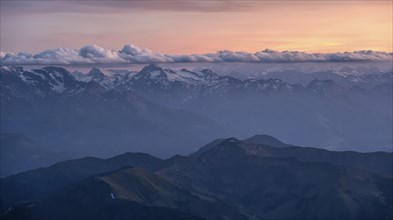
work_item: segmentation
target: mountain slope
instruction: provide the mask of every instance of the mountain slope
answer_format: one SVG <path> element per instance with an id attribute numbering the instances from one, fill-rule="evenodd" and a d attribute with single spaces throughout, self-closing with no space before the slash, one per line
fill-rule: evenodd
<path id="1" fill-rule="evenodd" d="M 123 199 L 119 199 L 114 195 L 112 187 L 101 179 L 102 177 L 91 177 L 71 185 L 61 190 L 52 196 L 41 201 L 42 202 L 25 205 L 21 205 L 9 210 L 3 214 L 2 219 L 86 219 L 163 219 L 201 219 L 174 209 L 159 207 L 155 207 L 138 203 Z"/>
<path id="2" fill-rule="evenodd" d="M 196 214 L 207 217 L 211 219 L 226 219 L 228 215 L 241 219 L 246 219 L 237 214 L 224 204 L 220 204 L 212 198 L 204 197 L 199 197 L 181 189 L 159 176 L 146 170 L 139 168 L 124 168 L 111 172 L 97 175 L 75 183 L 66 187 L 53 195 L 42 200 L 25 206 L 24 205 L 18 206 L 6 216 L 24 215 L 23 219 L 39 218 L 48 219 L 109 219 L 118 218 L 122 219 L 137 218 L 138 215 L 140 219 L 172 219 L 198 219 Z"/>
<path id="3" fill-rule="evenodd" d="M 382 176 L 360 168 L 335 165 L 316 158 L 312 160 L 301 160 L 295 157 L 283 155 L 279 156 L 272 154 L 268 147 L 254 145 L 231 138 L 224 141 L 189 160 L 159 171 L 159 173 L 185 189 L 220 198 L 235 204 L 238 210 L 245 210 L 267 219 L 376 219 L 389 219 L 391 215 L 391 188 L 392 180 L 391 176 Z M 274 148 L 284 151 L 293 148 Z M 386 168 L 391 165 L 385 163 Z"/>
<path id="4" fill-rule="evenodd" d="M 22 202 L 45 198 L 47 196 L 55 192 L 65 186 L 76 182 L 93 175 L 118 169 L 125 166 L 142 167 L 152 170 L 156 170 L 169 165 L 172 161 L 164 161 L 146 154 L 138 153 L 128 153 L 108 159 L 104 159 L 89 157 L 61 162 L 48 167 L 29 171 L 1 179 L 1 186 L 2 192 L 1 199 L 2 209 L 10 205 Z"/>

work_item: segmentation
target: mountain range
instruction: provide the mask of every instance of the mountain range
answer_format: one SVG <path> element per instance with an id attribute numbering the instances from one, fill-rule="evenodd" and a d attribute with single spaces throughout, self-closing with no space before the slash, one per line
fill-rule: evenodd
<path id="1" fill-rule="evenodd" d="M 294 146 L 267 135 L 257 135 L 243 140 L 232 137 L 214 140 L 188 156 L 177 155 L 165 160 L 141 153 L 127 153 L 107 159 L 89 157 L 61 162 L 47 167 L 20 173 L 1 179 L 1 207 L 2 219 L 186 219 L 392 219 L 392 153 L 376 152 L 372 153 L 338 152 L 315 148 Z"/>
<path id="2" fill-rule="evenodd" d="M 77 71 L 71 72 L 62 67 L 35 67 L 31 68 L 7 66 L 0 67 L 1 134 L 7 136 L 7 141 L 1 139 L 1 155 L 7 155 L 13 147 L 12 154 L 27 161 L 36 161 L 22 164 L 11 160 L 1 174 L 2 177 L 30 168 L 37 168 L 54 162 L 51 158 L 56 158 L 57 161 L 85 156 L 109 157 L 126 151 L 145 152 L 163 158 L 176 154 L 189 154 L 208 141 L 217 137 L 230 136 L 246 137 L 256 133 L 267 133 L 277 137 L 286 142 L 302 146 L 316 147 L 334 150 L 351 150 L 363 152 L 392 151 L 392 72 L 344 75 L 348 78 L 352 77 L 365 78 L 358 84 L 354 83 L 346 87 L 334 74 L 325 73 L 323 80 L 317 77 L 306 84 L 292 84 L 278 78 L 255 78 L 244 79 L 221 75 L 209 69 L 193 70 L 164 68 L 156 64 L 151 64 L 138 71 L 112 71 L 110 75 L 95 67 L 85 74 Z M 28 154 L 10 145 L 21 142 L 29 144 L 40 153 Z M 35 158 L 41 158 L 39 163 Z"/>
<path id="3" fill-rule="evenodd" d="M 54 151 L 66 149 L 73 153 L 88 155 L 92 154 L 104 156 L 123 152 L 132 145 L 139 151 L 150 152 L 164 156 L 169 155 L 176 151 L 180 153 L 185 152 L 181 148 L 184 142 L 191 140 L 195 142 L 195 147 L 219 134 L 221 130 L 220 126 L 205 116 L 179 109 L 169 108 L 152 102 L 130 91 L 108 90 L 95 81 L 85 82 L 76 80 L 74 76 L 64 68 L 52 67 L 46 67 L 38 70 L 26 71 L 20 68 L 7 69 L 1 68 L 1 133 L 22 134 L 47 147 Z M 167 148 L 159 150 L 155 146 L 159 144 Z"/>

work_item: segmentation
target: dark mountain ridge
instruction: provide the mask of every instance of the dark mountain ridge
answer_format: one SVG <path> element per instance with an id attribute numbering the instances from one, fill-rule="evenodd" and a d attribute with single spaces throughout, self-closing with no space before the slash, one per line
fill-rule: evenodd
<path id="1" fill-rule="evenodd" d="M 19 174 L 10 176 L 1 181 L 1 185 L 4 190 L 1 197 L 3 205 L 16 203 L 43 198 L 67 185 L 78 181 L 93 175 L 100 173 L 110 172 L 116 169 L 129 166 L 140 167 L 153 171 L 169 166 L 176 160 L 176 157 L 165 160 L 160 159 L 144 153 L 126 153 L 108 159 L 104 159 L 92 157 L 88 157 L 60 162 L 48 167 L 19 173 Z M 20 189 L 16 192 L 13 192 L 6 190 L 14 187 Z"/>
<path id="2" fill-rule="evenodd" d="M 158 212 L 159 206 L 164 212 L 173 210 L 176 216 L 201 217 L 207 219 L 381 219 L 390 219 L 392 215 L 392 153 L 377 152 L 373 153 L 336 152 L 313 148 L 289 145 L 282 147 L 282 142 L 268 135 L 258 135 L 243 141 L 235 138 L 218 139 L 206 145 L 196 152 L 186 157 L 176 156 L 166 160 L 158 159 L 146 154 L 136 153 L 128 153 L 108 159 L 102 159 L 90 157 L 59 163 L 49 167 L 30 171 L 1 179 L 2 217 L 24 216 L 20 219 L 45 218 L 56 218 L 64 214 L 68 218 L 108 219 L 113 217 L 114 209 L 121 220 L 133 215 L 126 210 L 134 210 L 140 206 L 139 216 L 143 216 L 147 206 Z M 262 143 L 273 142 L 278 146 L 271 146 L 250 141 L 255 139 Z M 109 210 L 105 212 L 97 210 Z"/>

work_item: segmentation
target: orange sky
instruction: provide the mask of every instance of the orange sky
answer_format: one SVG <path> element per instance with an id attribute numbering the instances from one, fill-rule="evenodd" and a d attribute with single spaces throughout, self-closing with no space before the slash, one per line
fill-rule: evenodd
<path id="1" fill-rule="evenodd" d="M 10 2 L 1 0 L 1 50 L 13 52 L 25 51 L 37 52 L 50 48 L 67 47 L 76 49 L 88 44 L 96 44 L 108 49 L 119 49 L 125 44 L 131 43 L 140 47 L 148 48 L 154 51 L 173 54 L 185 54 L 213 52 L 226 49 L 253 52 L 267 48 L 277 50 L 295 50 L 311 52 L 339 52 L 369 49 L 392 52 L 392 1 L 233 1 L 221 2 L 204 1 L 200 2 L 194 1 L 177 2 L 173 1 L 122 2 L 95 4 L 72 3 L 74 1 L 64 1 L 53 3 L 46 1 L 22 2 L 24 1 Z"/>

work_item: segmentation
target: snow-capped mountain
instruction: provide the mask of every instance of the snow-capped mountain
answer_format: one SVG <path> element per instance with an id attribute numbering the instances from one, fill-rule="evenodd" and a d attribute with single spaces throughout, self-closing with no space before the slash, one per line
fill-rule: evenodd
<path id="1" fill-rule="evenodd" d="M 207 97 L 216 96 L 224 98 L 231 95 L 242 93 L 252 94 L 267 93 L 293 93 L 305 89 L 300 85 L 295 84 L 293 85 L 289 84 L 279 79 L 270 79 L 266 80 L 258 79 L 250 79 L 242 80 L 228 76 L 222 76 L 208 69 L 204 69 L 199 71 L 192 71 L 185 69 L 175 70 L 167 68 L 163 68 L 155 64 L 150 64 L 131 77 L 127 75 L 122 78 L 117 77 L 114 75 L 108 76 L 103 80 L 98 80 L 104 87 L 124 91 L 133 91 L 138 94 L 152 100 L 160 103 L 164 103 L 172 105 L 187 102 L 203 97 Z M 110 81 L 112 83 L 106 83 Z"/>
<path id="2" fill-rule="evenodd" d="M 79 71 L 75 71 L 73 72 L 72 73 L 76 79 L 80 80 L 78 81 L 83 81 L 88 82 L 93 80 L 99 82 L 105 79 L 106 77 L 104 73 L 99 69 L 95 67 L 96 68 L 92 68 L 87 74 L 85 74 Z"/>
<path id="3" fill-rule="evenodd" d="M 210 70 L 206 69 L 199 71 L 191 71 L 186 69 L 174 70 L 162 67 L 152 64 L 144 68 L 131 78 L 113 87 L 122 90 L 131 90 L 140 95 L 153 101 L 163 104 L 179 106 L 186 105 L 195 101 L 203 99 L 211 99 L 215 97 L 221 99 L 227 100 L 235 96 L 251 96 L 278 95 L 294 95 L 306 93 L 327 96 L 335 96 L 343 94 L 346 90 L 331 80 L 323 80 L 311 81 L 308 85 L 304 86 L 300 84 L 291 84 L 277 78 L 261 79 L 247 79 L 243 80 L 228 76 L 222 76 Z"/>
<path id="4" fill-rule="evenodd" d="M 156 64 L 151 64 L 138 71 L 140 72 L 122 71 L 109 74 L 104 74 L 101 70 L 94 68 L 86 74 L 82 74 L 78 72 L 73 73 L 76 78 L 81 81 L 96 81 L 106 88 L 122 91 L 133 91 L 140 95 L 156 101 L 168 102 L 168 98 L 183 102 L 188 102 L 194 99 L 205 96 L 219 96 L 224 97 L 236 94 L 279 94 L 284 93 L 292 95 L 298 93 L 307 93 L 323 95 L 340 95 L 353 86 L 357 85 L 366 88 L 371 88 L 381 84 L 391 84 L 393 80 L 393 73 L 389 72 L 377 72 L 370 74 L 358 74 L 357 71 L 350 69 L 343 69 L 339 71 L 333 71 L 309 73 L 301 73 L 288 71 L 272 73 L 261 78 L 254 78 L 240 79 L 230 76 L 222 76 L 208 69 L 197 70 L 193 71 L 185 69 L 177 69 L 163 68 Z M 352 74 L 348 72 L 356 72 Z M 173 100 L 169 102 L 172 104 Z"/>
<path id="5" fill-rule="evenodd" d="M 99 69 L 95 67 L 94 67 L 86 74 L 80 73 L 82 72 L 76 71 L 72 72 L 72 73 L 78 80 L 87 82 L 92 81 L 100 82 L 107 78 L 105 74 Z"/>
<path id="6" fill-rule="evenodd" d="M 59 94 L 76 88 L 80 85 L 78 82 L 66 69 L 54 67 L 46 67 L 42 69 L 34 69 L 30 71 L 20 71 L 20 77 L 25 83 L 40 89 L 43 91 L 51 92 Z"/>
<path id="7" fill-rule="evenodd" d="M 32 69 L 25 69 L 21 67 L 1 67 L 2 82 L 4 89 L 9 92 L 3 92 L 2 96 L 13 94 L 17 96 L 19 95 L 30 96 L 32 91 L 42 97 L 54 94 L 76 94 L 87 88 L 92 86 L 97 88 L 101 85 L 100 90 L 132 91 L 141 96 L 160 103 L 177 104 L 188 102 L 205 97 L 219 97 L 226 98 L 233 95 L 249 95 L 286 94 L 290 95 L 307 93 L 328 96 L 335 96 L 345 94 L 348 90 L 336 81 L 329 79 L 320 79 L 316 78 L 304 86 L 300 84 L 291 84 L 277 78 L 261 79 L 255 79 L 251 78 L 243 80 L 228 76 L 222 76 L 210 70 L 206 69 L 199 71 L 192 71 L 185 69 L 175 70 L 167 68 L 163 68 L 155 64 L 151 64 L 136 73 L 131 71 L 105 74 L 98 68 L 93 68 L 86 74 L 76 71 L 71 73 L 64 68 L 58 67 L 48 67 Z M 369 83 L 375 85 L 388 84 L 392 83 L 392 73 L 384 73 L 377 75 L 368 74 L 362 75 L 348 75 L 342 76 L 349 82 L 365 84 Z M 28 93 L 20 86 L 30 88 Z"/>
<path id="8" fill-rule="evenodd" d="M 56 149 L 67 149 L 76 153 L 74 155 L 95 154 L 104 155 L 111 152 L 121 152 L 134 143 L 133 147 L 139 147 L 138 151 L 152 151 L 158 142 L 168 147 L 161 151 L 162 155 L 184 151 L 183 147 L 186 140 L 194 140 L 195 143 L 212 138 L 214 134 L 225 132 L 218 124 L 203 116 L 183 110 L 178 110 L 160 105 L 147 100 L 131 91 L 120 91 L 112 89 L 107 89 L 94 80 L 87 82 L 77 80 L 70 72 L 63 68 L 53 67 L 47 67 L 39 69 L 8 68 L 1 68 L 1 132 L 23 134 L 34 139 L 44 146 Z M 177 139 L 171 137 L 175 134 L 180 135 Z"/>
<path id="9" fill-rule="evenodd" d="M 31 98 L 42 98 L 56 96 L 72 96 L 95 87 L 96 89 L 100 89 L 101 85 L 77 80 L 68 70 L 58 67 L 46 67 L 39 69 L 25 69 L 21 67 L 1 67 L 0 71 L 1 73 L 1 90 L 2 102 L 15 98 L 23 99 L 27 100 Z"/>
<path id="10" fill-rule="evenodd" d="M 92 68 L 89 72 L 85 74 L 81 72 L 77 71 L 72 72 L 76 79 L 80 81 L 88 82 L 93 81 L 100 83 L 102 86 L 108 89 L 113 89 L 122 84 L 130 80 L 130 78 L 136 74 L 136 72 L 130 71 L 110 71 L 110 73 L 106 74 L 103 73 L 100 69 L 96 68 Z"/>
<path id="11" fill-rule="evenodd" d="M 231 88 L 236 87 L 238 80 L 234 78 L 225 76 L 220 77 L 215 73 L 208 70 L 204 70 L 200 72 L 195 72 L 183 69 L 177 71 L 170 69 L 165 69 L 153 64 L 144 68 L 129 81 L 126 88 L 134 91 L 139 94 L 142 94 L 147 97 L 155 100 L 158 98 L 163 101 L 188 101 L 204 94 L 215 94 L 222 93 Z"/>
<path id="12" fill-rule="evenodd" d="M 275 72 L 271 72 L 260 77 L 263 79 L 278 78 L 283 80 L 288 83 L 294 84 L 298 84 L 307 85 L 312 81 L 316 79 L 321 80 L 333 80 L 340 86 L 347 88 L 354 86 L 360 86 L 364 88 L 371 88 L 380 84 L 387 83 L 391 84 L 393 81 L 393 71 L 391 70 L 384 71 L 378 70 L 367 72 L 360 72 L 350 68 L 344 68 L 341 70 L 335 70 L 319 71 L 308 73 L 292 70 L 281 71 Z"/>
<path id="13" fill-rule="evenodd" d="M 73 111 L 81 119 L 95 115 L 94 121 L 105 118 L 110 125 L 112 114 L 122 115 L 127 118 L 132 117 L 136 120 L 147 120 L 156 125 L 165 120 L 160 116 L 161 111 L 151 114 L 154 108 L 161 108 L 170 115 L 173 109 L 180 109 L 186 112 L 192 112 L 205 116 L 239 135 L 263 132 L 285 137 L 287 141 L 303 145 L 342 148 L 349 150 L 352 146 L 367 149 L 371 146 L 377 146 L 381 149 L 388 149 L 391 145 L 391 119 L 391 108 L 392 84 L 387 80 L 370 88 L 359 86 L 346 87 L 334 80 L 317 78 L 305 85 L 289 83 L 279 78 L 257 79 L 238 79 L 233 77 L 220 75 L 208 69 L 191 71 L 186 69 L 176 69 L 163 68 L 157 65 L 148 65 L 138 72 L 122 72 L 105 74 L 100 70 L 94 69 L 87 74 L 89 80 L 83 80 L 78 72 L 71 73 L 64 68 L 50 67 L 27 69 L 16 67 L 1 67 L 1 103 L 8 107 L 16 105 L 15 110 L 33 108 L 28 103 L 34 103 L 37 109 L 41 109 L 38 103 L 58 103 L 69 111 Z M 55 114 L 46 108 L 45 111 L 39 110 L 39 114 Z M 15 118 L 22 117 L 15 111 L 9 111 L 10 114 L 16 114 Z M 122 118 L 116 117 L 117 123 L 122 124 Z M 302 130 L 296 129 L 299 124 L 304 125 Z M 370 113 L 376 112 L 373 117 L 368 117 Z M 40 120 L 48 116 L 40 115 Z M 392 76 L 387 73 L 387 79 Z M 175 123 L 177 119 L 167 124 Z"/>

